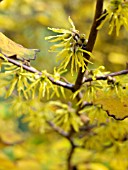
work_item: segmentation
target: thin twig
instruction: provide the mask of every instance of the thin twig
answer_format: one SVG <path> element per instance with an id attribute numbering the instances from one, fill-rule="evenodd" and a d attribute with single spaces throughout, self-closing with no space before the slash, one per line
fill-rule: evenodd
<path id="1" fill-rule="evenodd" d="M 69 141 L 71 145 L 71 147 L 68 155 L 67 162 L 67 169 L 70 170 L 77 170 L 77 167 L 72 165 L 72 161 L 71 163 L 72 160 L 72 157 L 75 151 L 75 148 L 79 146 L 77 146 L 75 145 L 73 140 L 70 136 L 69 138 Z"/>
<path id="2" fill-rule="evenodd" d="M 67 162 L 68 162 L 67 165 L 68 166 L 67 169 L 70 170 L 74 170 L 75 169 L 76 170 L 76 167 L 73 166 L 71 162 L 73 154 L 75 150 L 75 148 L 72 144 L 71 147 L 71 148 L 69 152 Z"/>
<path id="3" fill-rule="evenodd" d="M 113 77 L 122 75 L 127 74 L 128 74 L 128 69 L 124 70 L 123 70 L 116 72 L 111 73 L 101 76 L 97 76 L 95 79 L 95 80 L 93 78 L 89 78 L 85 79 L 84 83 L 93 81 L 97 80 L 108 80 L 106 79 L 110 76 Z"/>
<path id="4" fill-rule="evenodd" d="M 53 127 L 51 128 L 53 129 L 59 134 L 64 137 L 69 138 L 69 134 L 59 127 L 54 124 L 53 122 L 49 121 L 46 122 L 50 125 L 49 126 Z"/>
<path id="5" fill-rule="evenodd" d="M 72 138 L 71 138 L 69 133 L 65 132 L 64 130 L 57 126 L 52 122 L 51 121 L 47 121 L 48 125 L 55 131 L 60 135 L 66 138 L 67 140 L 68 138 L 69 143 L 70 141 L 71 147 L 68 155 L 67 162 L 67 166 L 68 170 L 73 170 L 76 168 L 73 166 L 72 165 L 71 161 L 72 157 L 72 156 L 74 152 L 76 147 L 79 147 L 75 145 Z"/>
<path id="6" fill-rule="evenodd" d="M 27 71 L 34 73 L 36 73 L 41 76 L 42 74 L 43 73 L 39 71 L 33 67 L 25 65 L 26 64 L 21 63 L 16 60 L 13 59 L 9 57 L 4 56 L 8 61 L 9 62 L 19 67 L 21 67 Z M 57 80 L 55 81 L 53 77 L 49 76 L 48 77 L 48 78 L 53 84 L 64 87 L 65 88 L 71 90 L 73 89 L 73 84 L 64 82 L 59 80 Z M 1 59 L 3 59 L 2 57 Z"/>

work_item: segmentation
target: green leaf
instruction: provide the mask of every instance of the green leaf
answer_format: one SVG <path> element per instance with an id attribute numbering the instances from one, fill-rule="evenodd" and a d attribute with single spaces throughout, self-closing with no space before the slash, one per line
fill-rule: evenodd
<path id="1" fill-rule="evenodd" d="M 14 59 L 20 60 L 22 61 L 27 60 L 27 61 L 31 60 L 35 60 L 36 56 L 36 53 L 40 51 L 37 49 L 28 49 L 19 44 L 16 43 L 7 37 L 1 32 L 0 33 L 0 53 L 4 55 L 4 56 L 11 57 Z"/>

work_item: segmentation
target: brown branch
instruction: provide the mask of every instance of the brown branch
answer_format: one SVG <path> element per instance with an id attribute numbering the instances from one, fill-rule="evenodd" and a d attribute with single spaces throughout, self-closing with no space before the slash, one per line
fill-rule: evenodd
<path id="1" fill-rule="evenodd" d="M 97 76 L 95 79 L 95 80 L 92 78 L 88 78 L 84 80 L 84 83 L 93 81 L 98 80 L 108 80 L 106 79 L 110 76 L 113 77 L 122 75 L 127 74 L 128 74 L 128 69 L 124 70 L 123 70 L 116 72 L 115 72 L 101 76 Z"/>
<path id="2" fill-rule="evenodd" d="M 64 137 L 69 138 L 69 134 L 59 127 L 54 124 L 53 122 L 49 121 L 47 121 L 48 125 L 52 127 L 52 129 L 53 129 L 59 134 Z"/>
<path id="3" fill-rule="evenodd" d="M 16 60 L 13 59 L 9 57 L 4 56 L 8 61 L 9 62 L 19 67 L 21 67 L 27 71 L 31 72 L 32 73 L 36 73 L 41 76 L 42 74 L 43 73 L 39 71 L 33 67 L 25 65 L 26 64 L 21 63 Z M 71 90 L 73 89 L 73 84 L 65 82 L 59 80 L 55 81 L 53 77 L 49 76 L 48 77 L 48 78 L 53 84 L 64 87 L 65 88 Z M 1 59 L 3 59 L 2 57 Z"/>
<path id="4" fill-rule="evenodd" d="M 123 117 L 116 117 L 116 115 L 110 113 L 109 110 L 104 109 L 102 105 L 102 109 L 106 112 L 109 117 L 113 117 L 115 120 L 120 121 L 124 120 L 124 119 L 128 118 L 128 115 L 127 115 Z"/>
<path id="5" fill-rule="evenodd" d="M 62 129 L 54 124 L 53 122 L 49 121 L 47 121 L 48 125 L 56 132 L 60 135 L 66 138 L 67 140 L 68 138 L 69 143 L 70 141 L 71 147 L 68 155 L 67 162 L 67 169 L 70 170 L 76 170 L 76 167 L 72 166 L 71 160 L 72 158 L 72 156 L 74 152 L 76 147 L 79 147 L 75 145 L 72 138 L 71 138 L 70 134 L 66 132 Z"/>
<path id="6" fill-rule="evenodd" d="M 67 169 L 70 170 L 76 170 L 76 166 L 73 166 L 71 162 L 72 158 L 73 155 L 75 150 L 75 146 L 71 143 L 71 147 L 68 155 L 67 162 L 67 167 L 68 165 Z"/>
<path id="7" fill-rule="evenodd" d="M 101 20 L 98 20 L 102 14 L 103 12 L 103 1 L 105 0 L 97 0 L 96 5 L 95 15 L 91 29 L 89 36 L 88 42 L 86 48 L 86 50 L 92 52 L 92 50 L 93 50 L 97 35 L 98 30 L 97 29 L 97 28 L 101 22 Z M 81 87 L 83 78 L 85 73 L 86 72 L 82 72 L 82 68 L 80 68 L 79 71 L 74 87 L 74 91 L 78 90 Z M 84 56 L 88 61 L 90 58 L 90 56 L 85 53 L 84 52 Z M 86 61 L 85 65 L 86 63 L 86 67 L 88 63 Z"/>

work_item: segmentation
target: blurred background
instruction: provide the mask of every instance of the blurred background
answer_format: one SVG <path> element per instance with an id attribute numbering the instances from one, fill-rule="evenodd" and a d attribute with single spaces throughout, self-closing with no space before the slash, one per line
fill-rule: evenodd
<path id="1" fill-rule="evenodd" d="M 55 54 L 49 53 L 48 50 L 51 43 L 44 40 L 45 35 L 46 36 L 54 34 L 46 28 L 48 27 L 65 28 L 70 28 L 68 20 L 69 15 L 72 19 L 76 27 L 81 33 L 85 33 L 88 37 L 93 18 L 94 14 L 95 4 L 95 0 L 67 0 L 63 1 L 59 0 L 26 0 L 4 0 L 0 5 L 0 31 L 7 35 L 8 37 L 17 42 L 28 48 L 39 48 L 41 51 L 37 58 L 36 62 L 32 62 L 34 66 L 38 66 L 38 69 L 47 69 L 48 71 L 52 71 L 54 66 L 57 65 L 55 57 L 54 58 Z M 127 45 L 128 42 L 127 37 L 128 33 L 122 28 L 119 38 L 114 35 L 108 37 L 108 26 L 106 23 L 102 29 L 101 29 L 95 46 L 94 53 L 95 58 L 93 59 L 95 63 L 95 67 L 98 65 L 105 65 L 106 69 L 111 71 L 115 71 L 124 68 L 127 61 L 127 55 L 128 50 Z M 105 6 L 109 5 L 107 0 Z"/>
<path id="2" fill-rule="evenodd" d="M 31 64 L 39 70 L 47 70 L 52 74 L 54 66 L 57 66 L 55 54 L 49 53 L 48 50 L 51 44 L 43 39 L 47 36 L 54 34 L 46 28 L 48 27 L 65 28 L 70 28 L 68 20 L 69 15 L 72 19 L 76 27 L 81 33 L 85 33 L 88 37 L 90 29 L 93 19 L 95 7 L 95 0 L 25 0 L 3 0 L 0 4 L 0 31 L 14 41 L 28 48 L 36 48 L 41 50 L 37 57 L 36 61 L 33 61 Z M 3 98 L 4 93 L 1 89 L 0 100 L 0 149 L 0 169 L 5 170 L 9 169 L 14 170 L 53 170 L 66 169 L 66 158 L 69 147 L 69 143 L 66 139 L 62 139 L 52 132 L 52 136 L 50 132 L 45 135 L 29 130 L 27 123 L 22 123 L 22 116 L 18 119 L 13 116 L 13 113 L 9 106 L 11 101 Z M 95 63 L 89 67 L 92 68 L 96 68 L 101 65 L 104 65 L 107 71 L 117 71 L 123 69 L 125 69 L 127 60 L 128 46 L 128 33 L 122 28 L 120 32 L 120 36 L 116 37 L 114 33 L 110 37 L 108 34 L 108 24 L 106 23 L 99 33 L 93 53 L 95 57 L 91 60 Z M 77 152 L 83 157 L 85 153 Z M 105 6 L 107 6 L 108 1 L 106 1 Z M 67 78 L 69 78 L 67 73 Z"/>

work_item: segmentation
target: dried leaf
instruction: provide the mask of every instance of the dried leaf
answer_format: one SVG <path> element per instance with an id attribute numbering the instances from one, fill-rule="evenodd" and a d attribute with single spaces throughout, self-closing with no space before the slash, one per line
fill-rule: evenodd
<path id="1" fill-rule="evenodd" d="M 109 94 L 105 92 L 99 92 L 97 95 L 97 97 L 94 102 L 94 104 L 101 104 L 104 110 L 106 110 L 109 116 L 111 116 L 118 120 L 122 120 L 126 118 L 127 116 L 128 118 L 128 106 L 127 102 L 128 98 L 126 97 L 125 96 L 123 100 L 122 101 L 116 93 L 109 92 Z"/>
<path id="2" fill-rule="evenodd" d="M 0 50 L 1 54 L 5 55 L 5 56 L 14 58 L 15 59 L 23 61 L 25 60 L 29 61 L 30 60 L 35 60 L 36 56 L 36 53 L 40 51 L 37 49 L 28 49 L 19 44 L 16 43 L 7 37 L 1 32 L 0 33 Z"/>

